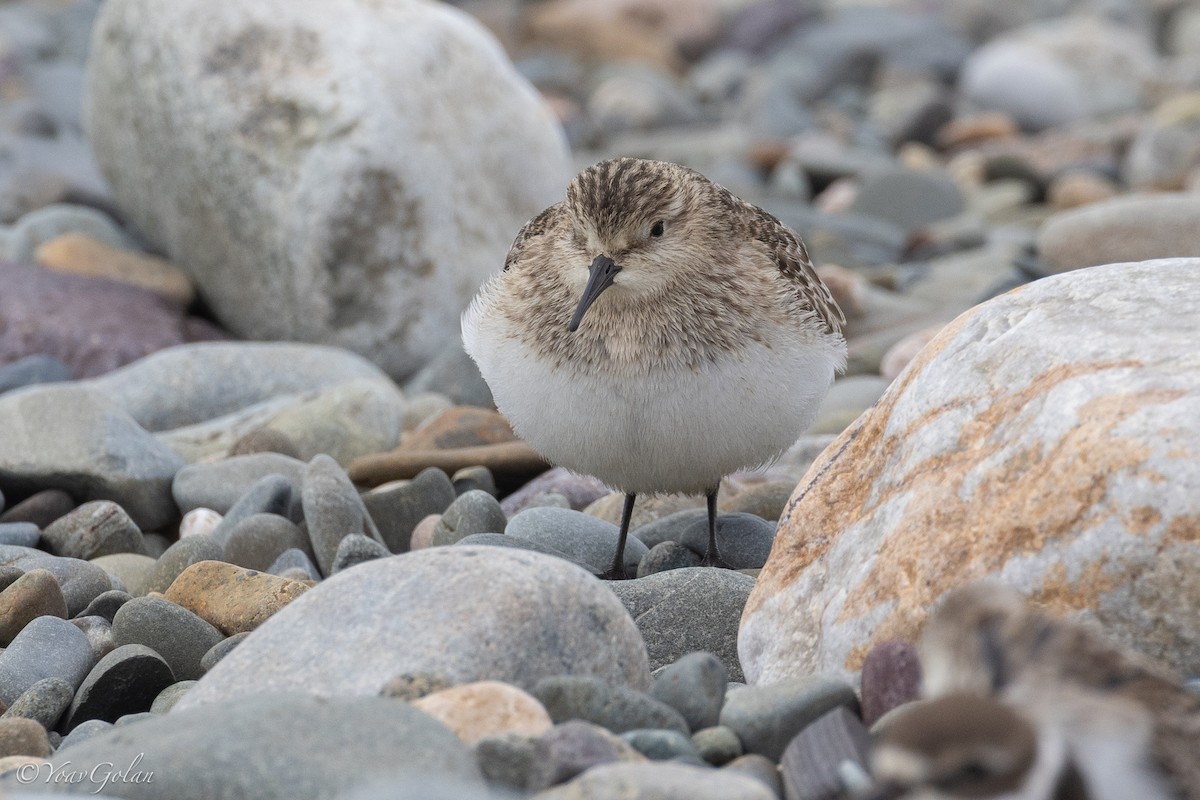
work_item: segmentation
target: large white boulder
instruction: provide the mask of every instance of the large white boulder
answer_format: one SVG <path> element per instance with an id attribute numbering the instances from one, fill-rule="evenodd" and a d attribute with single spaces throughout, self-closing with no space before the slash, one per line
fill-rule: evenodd
<path id="1" fill-rule="evenodd" d="M 241 337 L 333 343 L 366 355 L 396 378 L 412 372 L 457 332 L 459 312 L 488 273 L 499 268 L 519 227 L 560 195 L 570 175 L 566 143 L 557 124 L 534 90 L 519 76 L 494 38 L 465 13 L 430 0 L 257 0 L 245 3 L 212 3 L 201 0 L 107 0 L 96 22 L 87 79 L 86 127 L 98 160 L 123 211 L 149 241 L 190 272 L 221 321 Z"/>

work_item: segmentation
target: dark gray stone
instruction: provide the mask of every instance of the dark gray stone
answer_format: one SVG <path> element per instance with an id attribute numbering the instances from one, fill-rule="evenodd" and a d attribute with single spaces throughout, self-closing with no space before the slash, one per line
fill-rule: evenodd
<path id="1" fill-rule="evenodd" d="M 594 767 L 619 761 L 628 756 L 631 749 L 621 740 L 603 727 L 581 720 L 572 720 L 557 725 L 535 742 L 534 767 L 528 777 L 527 788 L 534 791 L 563 783 Z"/>
<path id="2" fill-rule="evenodd" d="M 139 597 L 124 604 L 117 612 L 112 622 L 113 639 L 117 646 L 132 644 L 144 645 L 155 651 L 166 661 L 176 680 L 196 680 L 204 673 L 200 660 L 210 649 L 226 638 L 222 632 L 186 608 L 161 598 Z"/>
<path id="3" fill-rule="evenodd" d="M 727 670 L 719 658 L 711 653 L 693 651 L 658 672 L 647 694 L 657 700 L 677 710 L 686 720 L 691 731 L 696 731 L 716 725 L 724 699 L 727 681 Z"/>
<path id="4" fill-rule="evenodd" d="M 307 579 L 317 581 L 321 580 L 321 576 L 308 554 L 300 549 L 291 548 L 285 551 L 279 555 L 265 571 L 274 575 L 281 575 L 288 570 L 302 570 L 305 574 Z"/>
<path id="5" fill-rule="evenodd" d="M 201 670 L 206 673 L 212 669 L 217 663 L 231 652 L 249 635 L 252 631 L 242 631 L 226 638 L 212 646 L 202 657 L 200 663 Z"/>
<path id="6" fill-rule="evenodd" d="M 600 575 L 603 571 L 578 561 L 567 554 L 547 545 L 500 533 L 483 533 L 469 535 L 455 542 L 455 546 L 492 546 L 528 550 L 560 558 L 576 565 L 592 574 Z"/>
<path id="7" fill-rule="evenodd" d="M 539 700 L 556 723 L 577 719 L 600 725 L 615 733 L 644 728 L 661 728 L 675 730 L 686 736 L 690 733 L 686 722 L 679 712 L 644 693 L 624 687 L 608 685 L 598 679 L 586 676 L 569 676 L 561 675 L 542 679 L 532 688 L 532 694 Z"/>
<path id="8" fill-rule="evenodd" d="M 61 382 L 74 380 L 74 376 L 70 368 L 58 358 L 49 355 L 34 354 L 0 366 L 0 394 L 16 389 L 36 384 Z"/>
<path id="9" fill-rule="evenodd" d="M 734 569 L 761 568 L 765 562 L 774 540 L 776 524 L 748 513 L 721 513 L 717 519 L 717 543 L 721 558 Z M 652 548 L 663 542 L 674 541 L 701 555 L 706 552 L 708 544 L 707 510 L 703 509 L 690 509 L 672 514 L 643 526 L 632 532 L 634 536 Z"/>
<path id="10" fill-rule="evenodd" d="M 36 524 L 26 522 L 12 522 L 8 523 L 0 523 L 0 545 L 9 545 L 33 548 L 38 546 L 41 536 L 41 532 Z"/>
<path id="11" fill-rule="evenodd" d="M 366 493 L 362 497 L 365 507 L 378 527 L 384 542 L 392 553 L 401 553 L 409 551 L 413 527 L 427 515 L 443 513 L 456 498 L 455 489 L 445 471 L 431 466 L 409 481 L 398 485 L 384 486 Z"/>
<path id="12" fill-rule="evenodd" d="M 48 730 L 54 729 L 64 712 L 69 708 L 76 688 L 63 678 L 51 677 L 36 682 L 22 693 L 3 714 L 3 718 L 14 718 L 19 717 L 35 720 Z"/>
<path id="13" fill-rule="evenodd" d="M 703 559 L 702 555 L 687 547 L 674 541 L 663 541 L 653 546 L 637 564 L 637 577 L 642 578 L 659 573 L 679 569 L 683 569 L 701 566 Z"/>
<path id="14" fill-rule="evenodd" d="M 298 691 L 321 695 L 375 694 L 392 677 L 403 672 L 442 672 L 455 684 L 485 679 L 506 681 L 526 689 L 549 675 L 590 675 L 615 685 L 648 686 L 649 678 L 642 641 L 626 611 L 601 582 L 577 567 L 557 559 L 525 551 L 487 547 L 430 548 L 366 563 L 324 580 L 278 611 L 211 671 L 181 703 L 187 707 L 232 699 L 272 691 Z"/>
<path id="15" fill-rule="evenodd" d="M 32 620 L 0 655 L 0 702 L 9 707 L 25 692 L 38 682 L 48 678 L 59 678 L 75 690 L 80 686 L 94 663 L 92 649 L 87 637 L 79 628 L 64 620 L 46 616 Z"/>
<path id="16" fill-rule="evenodd" d="M 306 467 L 301 493 L 304 515 L 316 563 L 323 575 L 330 575 L 338 546 L 342 539 L 351 534 L 364 533 L 381 542 L 379 534 L 360 497 L 343 468 L 329 456 L 321 454 L 313 458 Z"/>
<path id="17" fill-rule="evenodd" d="M 868 774 L 868 756 L 870 748 L 870 735 L 856 714 L 844 707 L 836 707 L 807 726 L 790 740 L 780 760 L 780 768 L 787 799 L 792 800 L 822 800 L 845 797 L 848 793 L 841 776 L 843 762 L 850 761 L 859 765 L 864 775 Z"/>
<path id="18" fill-rule="evenodd" d="M 352 534 L 342 539 L 337 548 L 331 568 L 331 573 L 335 574 L 349 568 L 368 561 L 387 557 L 391 554 L 383 544 L 362 534 Z"/>
<path id="19" fill-rule="evenodd" d="M 132 598 L 127 592 L 119 590 L 111 590 L 96 596 L 78 616 L 82 617 L 95 616 L 104 617 L 111 622 L 118 609 Z"/>
<path id="20" fill-rule="evenodd" d="M 735 730 L 747 753 L 756 753 L 778 761 L 791 739 L 807 726 L 839 706 L 858 712 L 858 700 L 853 688 L 840 681 L 819 677 L 805 677 L 762 686 L 748 686 L 729 693 L 720 715 L 720 723 Z"/>
<path id="21" fill-rule="evenodd" d="M 42 386 L 0 396 L 0 429 L 6 432 L 0 439 L 0 488 L 21 491 L 58 488 L 84 500 L 105 499 L 116 501 L 142 530 L 164 527 L 179 516 L 170 492 L 172 479 L 184 463 L 177 454 L 141 427 L 104 395 L 73 383 Z"/>
<path id="22" fill-rule="evenodd" d="M 528 787 L 530 775 L 536 768 L 537 738 L 514 733 L 506 733 L 496 736 L 484 737 L 475 743 L 473 749 L 476 760 L 483 776 L 488 783 L 522 791 Z"/>
<path id="23" fill-rule="evenodd" d="M 499 495 L 495 479 L 490 469 L 485 466 L 479 465 L 460 469 L 451 476 L 451 481 L 457 496 L 473 490 L 485 491 L 493 496 Z"/>
<path id="24" fill-rule="evenodd" d="M 47 570 L 53 574 L 63 593 L 69 616 L 77 615 L 97 596 L 114 588 L 114 581 L 101 567 L 79 559 L 52 556 L 38 549 L 0 545 L 0 566 L 9 566 L 25 571 L 41 568 Z"/>
<path id="25" fill-rule="evenodd" d="M 528 508 L 514 516 L 508 523 L 504 532 L 508 535 L 544 544 L 561 551 L 601 572 L 607 570 L 612 564 L 619 536 L 619 526 L 571 509 L 541 507 Z M 636 573 L 638 564 L 648 551 L 648 547 L 633 537 L 627 540 L 624 556 L 624 563 L 627 573 Z"/>
<path id="26" fill-rule="evenodd" d="M 101 719 L 114 722 L 123 715 L 147 711 L 158 693 L 176 681 L 167 662 L 153 650 L 141 644 L 127 644 L 117 648 L 101 659 L 92 669 L 77 690 L 63 727 L 68 732 L 81 722 L 91 719 Z"/>
<path id="27" fill-rule="evenodd" d="M 725 665 L 732 680 L 743 680 L 737 653 L 737 634 L 742 610 L 754 585 L 754 579 L 730 570 L 703 568 L 671 570 L 628 581 L 614 581 L 607 584 L 623 603 L 638 626 L 650 655 L 651 670 L 656 670 L 693 651 L 706 651 L 717 655 Z"/>
<path id="28" fill-rule="evenodd" d="M 287 515 L 292 504 L 293 486 L 288 477 L 274 472 L 258 480 L 233 504 L 210 534 L 222 546 L 226 545 L 230 536 L 239 523 L 254 515 L 262 514 Z"/>
<path id="29" fill-rule="evenodd" d="M 479 782 L 480 776 L 470 752 L 447 728 L 406 703 L 375 697 L 317 699 L 299 695 L 271 695 L 244 699 L 235 705 L 185 709 L 177 705 L 171 713 L 101 734 L 83 744 L 64 739 L 64 752 L 51 758 L 52 768 L 69 767 L 87 773 L 98 764 L 137 764 L 141 771 L 154 773 L 153 781 L 121 783 L 119 791 L 126 800 L 234 800 L 239 797 L 260 800 L 294 800 L 301 797 L 340 797 L 358 785 L 378 781 L 395 782 L 414 775 L 430 774 Z M 78 794 L 94 793 L 98 786 L 78 784 L 69 789 Z M 0 783 L 6 790 L 18 788 L 11 777 Z"/>
<path id="30" fill-rule="evenodd" d="M 75 508 L 76 503 L 68 493 L 59 489 L 48 489 L 35 493 L 5 511 L 0 517 L 0 522 L 6 523 L 15 522 L 29 522 L 41 529 L 46 527 Z"/>
<path id="31" fill-rule="evenodd" d="M 295 523 L 283 516 L 273 513 L 256 513 L 244 519 L 233 528 L 224 543 L 225 560 L 239 566 L 260 571 L 269 571 L 270 567 L 281 554 L 290 549 L 310 550 L 311 546 L 308 538 Z"/>
<path id="32" fill-rule="evenodd" d="M 221 514 L 226 514 L 251 486 L 268 475 L 281 474 L 287 478 L 294 490 L 301 486 L 306 464 L 302 461 L 275 453 L 257 453 L 248 455 L 230 457 L 213 462 L 192 464 L 179 469 L 170 489 L 181 514 L 197 508 L 209 508 Z"/>
<path id="33" fill-rule="evenodd" d="M 88 560 L 102 556 L 123 553 L 143 553 L 142 532 L 121 507 L 112 501 L 99 500 L 84 503 L 51 524 L 42 532 L 42 542 L 55 555 Z"/>
<path id="34" fill-rule="evenodd" d="M 707 763 L 701 757 L 697 749 L 690 738 L 677 730 L 659 729 L 637 729 L 621 733 L 620 737 L 640 753 L 653 761 L 668 761 L 673 760 L 700 765 Z"/>
<path id="35" fill-rule="evenodd" d="M 209 535 L 202 534 L 184 537 L 169 547 L 165 553 L 159 557 L 146 582 L 146 593 L 155 592 L 163 593 L 181 572 L 193 564 L 208 560 L 221 560 L 224 556 L 224 548 Z"/>
<path id="36" fill-rule="evenodd" d="M 442 515 L 435 528 L 433 535 L 433 546 L 441 546 L 453 544 L 468 535 L 480 533 L 504 533 L 507 521 L 496 498 L 486 492 L 480 491 L 469 491 L 454 500 Z"/>
<path id="37" fill-rule="evenodd" d="M 177 540 L 175 537 L 170 538 L 160 533 L 144 533 L 142 538 L 144 555 L 156 560 Z"/>

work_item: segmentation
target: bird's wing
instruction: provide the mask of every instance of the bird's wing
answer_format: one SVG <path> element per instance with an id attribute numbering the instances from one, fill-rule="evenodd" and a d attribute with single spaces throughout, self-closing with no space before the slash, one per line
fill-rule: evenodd
<path id="1" fill-rule="evenodd" d="M 506 271 L 519 260 L 528 246 L 531 240 L 541 236 L 560 219 L 564 212 L 564 204 L 560 202 L 548 207 L 526 223 L 518 233 L 506 257 L 503 270 Z"/>

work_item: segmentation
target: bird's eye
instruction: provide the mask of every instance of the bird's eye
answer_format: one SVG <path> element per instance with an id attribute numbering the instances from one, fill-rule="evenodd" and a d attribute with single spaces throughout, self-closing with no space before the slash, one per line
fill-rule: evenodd
<path id="1" fill-rule="evenodd" d="M 655 238 L 660 237 L 664 234 L 665 228 L 665 223 L 660 219 L 653 224 L 650 230 L 650 235 Z"/>

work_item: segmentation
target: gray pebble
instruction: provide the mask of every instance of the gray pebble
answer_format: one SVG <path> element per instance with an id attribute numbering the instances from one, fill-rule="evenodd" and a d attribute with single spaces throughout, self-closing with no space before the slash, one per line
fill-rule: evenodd
<path id="1" fill-rule="evenodd" d="M 233 651 L 251 632 L 247 631 L 242 631 L 226 638 L 212 646 L 201 658 L 200 665 L 202 672 L 207 673 L 223 658 Z"/>
<path id="2" fill-rule="evenodd" d="M 466 354 L 460 340 L 445 347 L 430 359 L 404 386 L 405 394 L 434 393 L 446 396 L 456 405 L 468 405 L 490 408 L 495 406 L 489 386 L 483 379 L 475 362 Z"/>
<path id="3" fill-rule="evenodd" d="M 145 589 L 147 594 L 151 592 L 164 593 L 178 575 L 190 565 L 207 560 L 221 560 L 224 556 L 224 547 L 209 535 L 200 534 L 183 538 L 171 546 L 163 555 L 159 557 L 146 582 Z"/>
<path id="4" fill-rule="evenodd" d="M 12 718 L 19 717 L 35 720 L 48 730 L 54 729 L 62 715 L 69 707 L 75 692 L 75 688 L 62 678 L 51 677 L 36 682 L 22 693 L 3 714 L 3 718 Z"/>
<path id="5" fill-rule="evenodd" d="M 479 533 L 504 533 L 507 521 L 496 498 L 485 491 L 470 491 L 455 499 L 442 515 L 435 528 L 433 536 L 434 547 L 453 544 L 468 535 Z"/>
<path id="6" fill-rule="evenodd" d="M 44 615 L 30 622 L 0 655 L 0 700 L 6 707 L 12 705 L 18 697 L 39 681 L 53 677 L 59 678 L 72 687 L 79 687 L 94 663 L 92 648 L 87 637 L 79 628 L 64 620 Z"/>
<path id="7" fill-rule="evenodd" d="M 0 523 L 0 545 L 10 545 L 26 547 L 37 547 L 41 536 L 41 532 L 36 524 L 26 522 L 13 522 L 9 523 Z"/>
<path id="8" fill-rule="evenodd" d="M 679 712 L 641 692 L 624 687 L 611 686 L 596 678 L 588 676 L 568 676 L 564 675 L 542 679 L 534 686 L 532 693 L 545 707 L 552 720 L 559 722 L 577 719 L 600 725 L 615 733 L 642 728 L 662 728 L 675 730 L 685 735 L 689 734 L 687 723 Z"/>
<path id="9" fill-rule="evenodd" d="M 71 730 L 61 741 L 58 750 L 81 744 L 86 741 L 98 735 L 108 731 L 114 727 L 112 723 L 104 720 L 93 719 L 84 721 Z"/>
<path id="10" fill-rule="evenodd" d="M 676 730 L 652 729 L 637 729 L 621 733 L 620 737 L 640 753 L 653 761 L 663 761 L 674 760 L 701 765 L 706 763 L 690 738 Z"/>
<path id="11" fill-rule="evenodd" d="M 119 608 L 131 599 L 131 595 L 124 591 L 116 590 L 110 590 L 99 595 L 78 615 L 82 617 L 93 616 L 102 616 L 111 622 Z"/>
<path id="12" fill-rule="evenodd" d="M 159 716 L 148 710 L 147 711 L 133 712 L 120 715 L 114 722 L 114 727 L 126 727 L 140 723 L 150 721 Z"/>
<path id="13" fill-rule="evenodd" d="M 279 555 L 265 571 L 273 575 L 282 576 L 285 571 L 301 571 L 305 579 L 318 581 L 322 578 L 311 558 L 302 550 L 293 548 L 285 551 Z"/>
<path id="14" fill-rule="evenodd" d="M 537 752 L 537 738 L 514 733 L 507 733 L 496 736 L 484 737 L 475 743 L 473 749 L 476 760 L 485 780 L 490 784 L 523 791 L 529 787 L 531 773 L 535 771 Z"/>
<path id="15" fill-rule="evenodd" d="M 462 546 L 481 545 L 522 549 L 553 556 L 573 563 L 594 574 L 600 574 L 603 570 L 598 570 L 589 565 L 578 561 L 567 554 L 547 545 L 500 533 L 482 533 L 469 535 L 455 542 L 455 546 Z"/>
<path id="16" fill-rule="evenodd" d="M 725 666 L 716 655 L 705 652 L 692 652 L 659 671 L 647 693 L 652 697 L 679 711 L 687 722 L 690 730 L 695 731 L 716 725 L 725 696 L 727 673 Z"/>
<path id="17" fill-rule="evenodd" d="M 486 466 L 479 465 L 477 466 L 465 467 L 455 472 L 451 479 L 452 484 L 457 495 L 463 494 L 468 491 L 477 490 L 484 491 L 494 496 L 499 496 L 494 476 Z"/>
<path id="18" fill-rule="evenodd" d="M 0 367 L 0 394 L 16 389 L 35 384 L 68 381 L 75 379 L 70 368 L 59 359 L 49 355 L 35 354 L 4 365 Z"/>
<path id="19" fill-rule="evenodd" d="M 194 680 L 202 675 L 201 659 L 214 646 L 226 638 L 223 633 L 188 609 L 162 598 L 138 597 L 124 604 L 117 612 L 112 622 L 113 639 L 118 646 L 137 644 L 151 648 L 165 660 L 177 680 Z"/>
<path id="20" fill-rule="evenodd" d="M 717 543 L 721 558 L 734 569 L 761 568 L 765 562 L 774 540 L 776 525 L 751 514 L 741 513 L 721 513 L 717 519 Z M 708 541 L 707 511 L 703 509 L 690 509 L 672 514 L 638 528 L 632 534 L 651 548 L 664 541 L 675 541 L 702 555 L 707 551 Z"/>
<path id="21" fill-rule="evenodd" d="M 147 711 L 158 693 L 176 681 L 170 668 L 164 659 L 152 649 L 140 644 L 127 644 L 113 650 L 95 665 L 78 688 L 63 728 L 68 731 L 87 719 L 103 719 L 113 722 L 125 715 Z"/>
<path id="22" fill-rule="evenodd" d="M 294 488 L 301 485 L 306 464 L 302 461 L 276 453 L 257 453 L 249 455 L 229 457 L 214 462 L 191 464 L 177 471 L 171 486 L 172 495 L 182 514 L 197 508 L 209 508 L 220 514 L 226 514 L 253 484 L 270 474 L 282 474 Z"/>
<path id="23" fill-rule="evenodd" d="M 331 575 L 365 562 L 392 555 L 383 544 L 362 534 L 352 534 L 342 539 L 339 543 L 332 563 Z"/>
<path id="24" fill-rule="evenodd" d="M 143 543 L 143 552 L 148 556 L 156 560 L 167 550 L 174 541 L 174 539 L 168 539 L 164 534 L 151 532 L 152 533 L 143 533 L 142 541 Z"/>
<path id="25" fill-rule="evenodd" d="M 385 485 L 362 495 L 362 500 L 367 510 L 378 527 L 383 540 L 391 553 L 403 553 L 410 549 L 412 530 L 424 516 L 443 513 L 455 500 L 456 492 L 449 477 L 440 469 L 431 467 L 422 471 L 410 481 L 394 485 Z"/>
<path id="26" fill-rule="evenodd" d="M 299 549 L 307 553 L 312 548 L 309 539 L 294 522 L 276 513 L 256 513 L 243 519 L 232 529 L 224 543 L 225 561 L 252 570 L 267 571 L 280 555 L 290 549 Z"/>
<path id="27" fill-rule="evenodd" d="M 742 610 L 755 583 L 752 578 L 734 571 L 707 568 L 673 570 L 626 581 L 608 582 L 608 586 L 624 604 L 636 623 L 646 645 L 652 670 L 662 667 L 693 651 L 710 651 L 720 658 L 732 679 L 741 680 L 743 676 L 737 653 L 737 636 Z"/>
<path id="28" fill-rule="evenodd" d="M 572 720 L 558 724 L 535 742 L 534 767 L 528 777 L 527 788 L 534 791 L 565 782 L 593 767 L 627 759 L 633 751 L 628 744 L 602 726 L 580 720 Z"/>
<path id="29" fill-rule="evenodd" d="M 739 757 L 722 767 L 722 771 L 741 775 L 753 778 L 768 788 L 773 796 L 781 800 L 785 797 L 783 784 L 776 762 L 764 756 L 757 754 L 746 754 Z"/>
<path id="30" fill-rule="evenodd" d="M 214 540 L 223 546 L 227 545 L 229 538 L 239 523 L 254 515 L 262 514 L 287 515 L 292 504 L 293 488 L 291 481 L 285 476 L 280 474 L 271 474 L 263 477 L 251 486 L 228 510 L 210 534 Z"/>
<path id="31" fill-rule="evenodd" d="M 324 575 L 330 575 L 339 543 L 346 536 L 356 533 L 365 533 L 382 542 L 378 532 L 359 495 L 342 467 L 328 455 L 321 454 L 314 457 L 306 468 L 301 493 L 304 515 L 316 563 Z"/>
<path id="32" fill-rule="evenodd" d="M 11 234 L 9 258 L 18 263 L 34 263 L 33 255 L 38 246 L 62 234 L 72 232 L 81 233 L 115 247 L 126 248 L 131 244 L 130 239 L 109 216 L 92 207 L 63 203 L 54 203 L 25 214 L 14 224 Z"/>
<path id="33" fill-rule="evenodd" d="M 99 616 L 93 616 L 89 617 L 79 616 L 69 622 L 83 632 L 87 638 L 92 651 L 93 663 L 99 660 L 112 651 L 116 647 L 111 630 L 111 622 L 106 618 Z"/>
<path id="34" fill-rule="evenodd" d="M 698 730 L 692 735 L 692 741 L 703 760 L 715 766 L 722 766 L 743 755 L 743 750 L 741 742 L 736 733 L 730 727 L 719 725 Z"/>
<path id="35" fill-rule="evenodd" d="M 503 499 L 501 505 L 507 516 L 513 516 L 532 503 L 533 498 L 547 494 L 558 494 L 567 499 L 569 507 L 581 511 L 593 502 L 610 493 L 609 489 L 595 477 L 577 475 L 561 467 L 555 467 L 534 478 L 522 487 Z"/>
<path id="36" fill-rule="evenodd" d="M 36 493 L 6 510 L 0 517 L 0 522 L 31 522 L 41 529 L 46 527 L 62 516 L 70 512 L 77 505 L 72 497 L 65 491 L 58 489 L 48 489 Z"/>
<path id="37" fill-rule="evenodd" d="M 696 567 L 700 567 L 703 559 L 702 555 L 687 547 L 674 541 L 663 541 L 653 546 L 645 556 L 637 564 L 637 577 L 642 578 L 659 573 L 672 570 Z"/>
<path id="38" fill-rule="evenodd" d="M 150 708 L 150 713 L 160 715 L 169 712 L 178 700 L 198 682 L 194 680 L 181 680 L 163 689 L 154 700 Z"/>
<path id="39" fill-rule="evenodd" d="M 142 533 L 126 512 L 114 502 L 106 500 L 98 500 L 85 503 L 49 525 L 42 533 L 42 541 L 54 555 L 78 558 L 87 560 L 101 556 L 122 553 L 142 553 Z"/>
<path id="40" fill-rule="evenodd" d="M 790 740 L 804 728 L 840 705 L 858 712 L 858 699 L 853 689 L 841 681 L 815 676 L 787 680 L 763 686 L 748 686 L 729 694 L 720 715 L 720 723 L 734 730 L 748 753 L 758 753 L 778 762 Z"/>
<path id="41" fill-rule="evenodd" d="M 606 571 L 612 564 L 619 536 L 619 527 L 611 523 L 574 510 L 545 507 L 524 509 L 508 522 L 504 532 L 508 535 L 545 544 L 563 552 L 601 572 Z M 638 562 L 648 553 L 648 548 L 633 536 L 627 540 L 623 563 L 627 574 L 636 573 Z"/>

